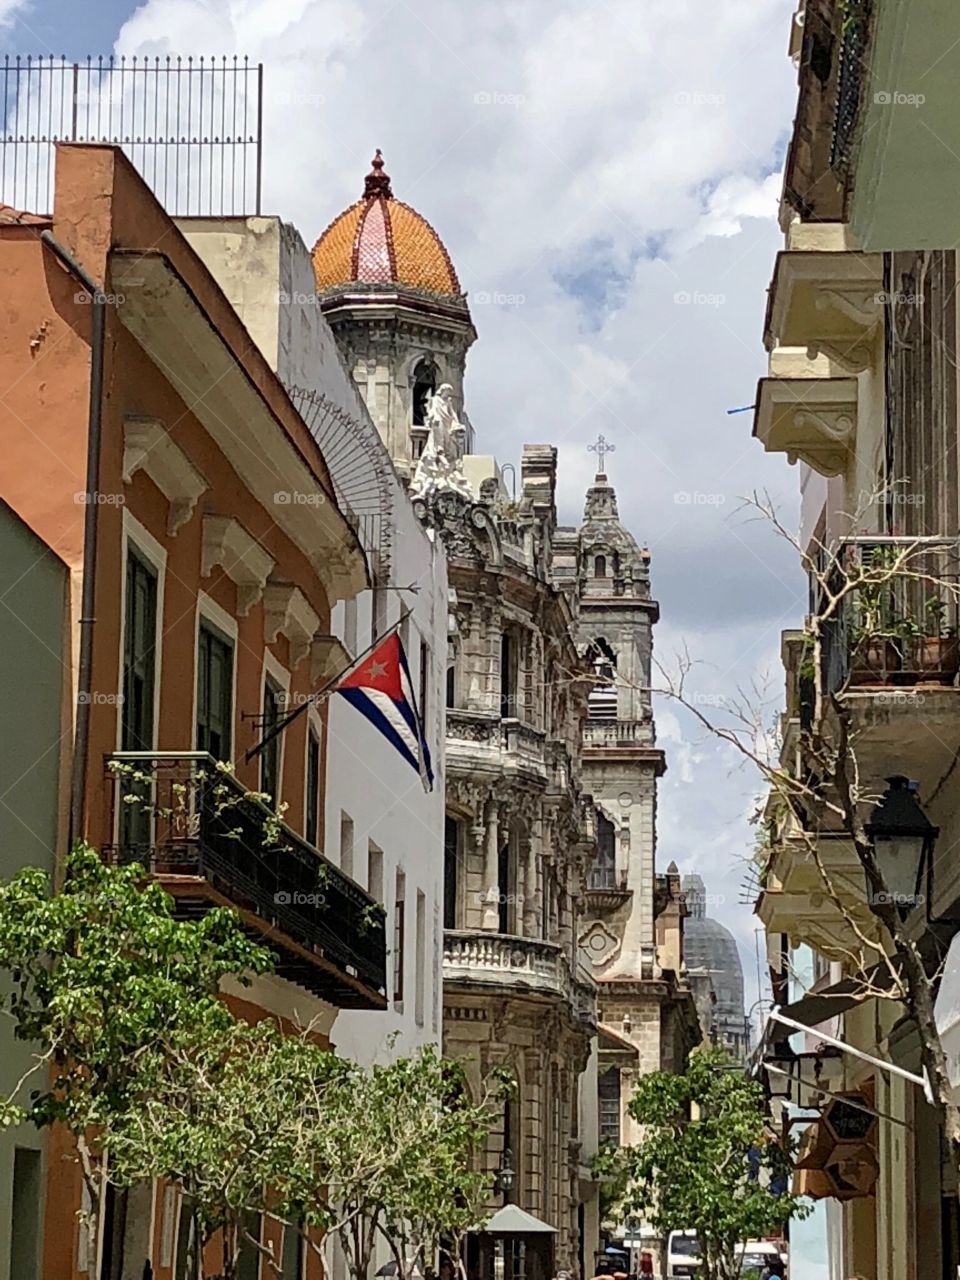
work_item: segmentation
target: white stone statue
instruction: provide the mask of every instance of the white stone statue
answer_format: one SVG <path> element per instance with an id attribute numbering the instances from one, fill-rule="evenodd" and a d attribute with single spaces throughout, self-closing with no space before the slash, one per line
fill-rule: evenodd
<path id="1" fill-rule="evenodd" d="M 424 423 L 429 429 L 429 435 L 410 487 L 411 496 L 426 497 L 435 492 L 443 490 L 454 491 L 471 500 L 474 496 L 462 472 L 462 453 L 467 429 L 459 420 L 452 402 L 453 390 L 451 385 L 443 383 L 429 400 Z"/>

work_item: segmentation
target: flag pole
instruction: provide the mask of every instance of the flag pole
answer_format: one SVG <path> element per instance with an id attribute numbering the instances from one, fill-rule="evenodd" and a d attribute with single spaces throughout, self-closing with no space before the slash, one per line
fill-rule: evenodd
<path id="1" fill-rule="evenodd" d="M 353 670 L 360 666 L 367 656 L 399 629 L 405 620 L 412 615 L 413 610 L 408 608 L 400 616 L 396 622 L 368 645 L 366 649 L 337 673 L 332 676 L 317 690 L 307 696 L 303 703 L 274 725 L 270 732 L 244 754 L 244 762 L 248 763 L 256 756 L 261 754 L 266 746 L 284 731 L 297 718 L 331 691 L 334 686 Z"/>

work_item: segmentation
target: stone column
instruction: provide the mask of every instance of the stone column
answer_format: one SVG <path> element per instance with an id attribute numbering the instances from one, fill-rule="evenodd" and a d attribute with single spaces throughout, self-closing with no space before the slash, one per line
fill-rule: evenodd
<path id="1" fill-rule="evenodd" d="M 492 794 L 487 803 L 486 840 L 484 870 L 484 890 L 486 897 L 483 919 L 483 930 L 497 931 L 499 927 L 499 905 L 497 900 L 499 891 L 499 807 Z"/>

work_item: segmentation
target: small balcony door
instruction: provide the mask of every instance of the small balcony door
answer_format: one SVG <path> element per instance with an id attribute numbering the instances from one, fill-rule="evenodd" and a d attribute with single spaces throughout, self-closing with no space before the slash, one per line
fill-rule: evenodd
<path id="1" fill-rule="evenodd" d="M 218 761 L 230 761 L 232 752 L 233 704 L 233 647 L 229 640 L 203 619 L 199 627 L 198 651 L 196 750 L 206 751 Z"/>
<path id="2" fill-rule="evenodd" d="M 120 745 L 122 751 L 150 751 L 155 746 L 155 694 L 157 663 L 157 578 L 155 570 L 130 546 L 128 550 L 126 570 L 123 663 L 123 679 Z M 129 794 L 137 795 L 141 802 L 125 804 L 122 809 L 120 839 L 125 850 L 144 851 L 150 847 L 152 822 L 150 811 L 151 794 L 147 783 L 124 782 L 121 787 Z"/>

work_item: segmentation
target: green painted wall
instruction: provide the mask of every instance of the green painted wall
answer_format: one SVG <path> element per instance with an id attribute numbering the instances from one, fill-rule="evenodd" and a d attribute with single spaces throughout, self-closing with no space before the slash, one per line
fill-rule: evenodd
<path id="1" fill-rule="evenodd" d="M 3 719 L 0 729 L 0 877 L 7 878 L 24 866 L 41 866 L 53 873 L 57 850 L 61 747 L 61 708 L 65 683 L 69 678 L 65 643 L 67 584 L 67 567 L 0 501 L 0 703 Z M 36 1129 L 27 1126 L 0 1133 L 0 1280 L 37 1280 L 40 1258 L 39 1230 L 42 1222 L 45 1138 Z M 6 1095 L 32 1063 L 30 1047 L 15 1040 L 8 1015 L 0 1010 L 0 1088 Z M 19 1173 L 14 1187 L 14 1165 Z"/>

